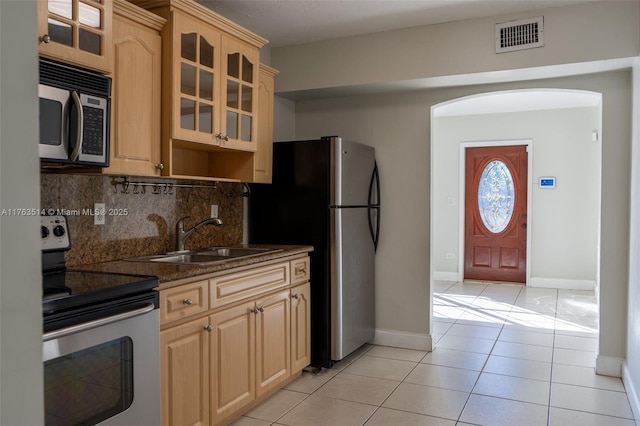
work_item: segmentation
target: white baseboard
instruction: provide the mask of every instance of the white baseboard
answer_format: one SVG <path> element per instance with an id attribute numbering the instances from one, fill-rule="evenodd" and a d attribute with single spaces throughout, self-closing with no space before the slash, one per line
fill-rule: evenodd
<path id="1" fill-rule="evenodd" d="M 618 357 L 614 357 L 598 355 L 596 359 L 596 373 L 600 375 L 616 377 L 622 377 L 623 359 Z"/>
<path id="2" fill-rule="evenodd" d="M 529 284 L 530 287 L 552 288 L 570 290 L 595 290 L 596 286 L 596 282 L 592 280 L 579 280 L 567 279 L 545 278 L 537 278 L 531 277 Z"/>
<path id="3" fill-rule="evenodd" d="M 628 370 L 626 362 L 623 362 L 622 369 L 622 378 L 627 396 L 629 402 L 635 419 L 640 419 L 640 401 L 638 397 L 638 392 L 635 390 L 637 389 L 629 371 Z"/>
<path id="4" fill-rule="evenodd" d="M 395 347 L 432 352 L 432 336 L 428 334 L 414 333 L 380 329 L 376 329 L 374 338 L 371 343 L 378 345 Z"/>
<path id="5" fill-rule="evenodd" d="M 458 282 L 458 273 L 456 272 L 452 272 L 434 271 L 433 274 L 433 279 L 439 281 L 449 281 Z"/>

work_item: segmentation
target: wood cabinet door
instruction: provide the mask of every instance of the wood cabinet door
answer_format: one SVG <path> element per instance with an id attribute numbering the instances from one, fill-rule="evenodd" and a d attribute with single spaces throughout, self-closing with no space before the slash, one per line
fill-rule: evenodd
<path id="1" fill-rule="evenodd" d="M 259 72 L 258 97 L 258 118 L 257 142 L 254 160 L 254 182 L 261 183 L 272 183 L 273 129 L 274 88 L 274 78 L 277 73 L 276 70 L 260 63 Z"/>
<path id="2" fill-rule="evenodd" d="M 291 374 L 295 374 L 310 364 L 310 282 L 306 283 L 291 289 Z"/>
<path id="3" fill-rule="evenodd" d="M 248 151 L 255 151 L 257 143 L 258 89 L 259 54 L 257 49 L 231 36 L 223 35 L 221 44 L 222 78 L 221 94 L 222 98 L 221 132 L 223 136 L 220 146 L 233 149 Z"/>
<path id="4" fill-rule="evenodd" d="M 221 100 L 220 85 L 220 76 L 221 72 L 220 61 L 221 32 L 179 12 L 173 12 L 172 69 L 172 93 L 170 97 L 172 116 L 172 137 L 185 141 L 190 141 L 214 145 L 219 145 L 219 140 L 216 136 L 220 130 L 219 121 Z"/>
<path id="5" fill-rule="evenodd" d="M 290 290 L 286 290 L 256 301 L 256 366 L 257 396 L 260 396 L 277 385 L 290 376 Z"/>
<path id="6" fill-rule="evenodd" d="M 38 4 L 38 35 L 40 43 L 39 48 L 40 54 L 67 63 L 73 64 L 107 73 L 112 70 L 112 24 L 113 4 L 112 0 L 107 0 L 99 2 L 85 2 L 78 0 L 40 0 Z"/>
<path id="7" fill-rule="evenodd" d="M 161 84 L 161 37 L 159 33 L 136 25 L 126 18 L 115 15 L 113 24 L 114 34 L 114 65 L 112 105 L 111 158 L 108 173 L 144 176 L 160 176 L 161 166 L 160 156 L 161 130 L 160 126 Z"/>
<path id="8" fill-rule="evenodd" d="M 161 349 L 161 384 L 162 406 L 162 425 L 167 426 L 190 426 L 209 425 L 209 335 L 204 328 L 208 326 L 208 319 L 204 318 L 165 330 L 160 333 Z"/>
<path id="9" fill-rule="evenodd" d="M 211 416 L 212 424 L 216 424 L 241 409 L 255 398 L 255 333 L 255 306 L 253 302 L 250 302 L 210 315 L 210 324 L 212 328 L 211 339 L 211 367 L 212 371 L 211 394 Z"/>

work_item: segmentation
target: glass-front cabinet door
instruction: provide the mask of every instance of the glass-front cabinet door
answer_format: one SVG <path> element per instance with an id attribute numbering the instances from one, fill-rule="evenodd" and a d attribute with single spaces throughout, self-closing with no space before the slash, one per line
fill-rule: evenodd
<path id="1" fill-rule="evenodd" d="M 219 132 L 219 114 L 220 96 L 219 92 L 220 64 L 219 53 L 221 33 L 183 15 L 175 14 L 174 19 L 174 51 L 173 72 L 173 106 L 174 114 L 173 137 L 189 141 L 218 145 L 221 140 L 216 136 Z"/>
<path id="2" fill-rule="evenodd" d="M 38 14 L 40 50 L 40 54 L 65 62 L 109 73 L 112 69 L 112 0 L 39 0 L 38 5 Z"/>
<path id="3" fill-rule="evenodd" d="M 250 151 L 255 151 L 257 143 L 257 100 L 259 59 L 257 50 L 236 39 L 223 35 L 222 40 L 223 82 L 222 87 L 224 99 L 223 105 L 223 115 L 221 119 L 221 146 L 234 149 Z"/>

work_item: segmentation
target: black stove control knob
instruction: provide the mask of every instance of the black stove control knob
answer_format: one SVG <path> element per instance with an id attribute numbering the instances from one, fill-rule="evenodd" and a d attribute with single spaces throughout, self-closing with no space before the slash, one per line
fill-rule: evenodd
<path id="1" fill-rule="evenodd" d="M 58 225 L 53 229 L 53 233 L 56 237 L 60 237 L 64 235 L 65 234 L 65 230 L 63 226 L 59 225 Z"/>
<path id="2" fill-rule="evenodd" d="M 50 233 L 49 229 L 45 226 L 41 226 L 41 238 L 45 238 L 48 237 L 49 233 Z"/>

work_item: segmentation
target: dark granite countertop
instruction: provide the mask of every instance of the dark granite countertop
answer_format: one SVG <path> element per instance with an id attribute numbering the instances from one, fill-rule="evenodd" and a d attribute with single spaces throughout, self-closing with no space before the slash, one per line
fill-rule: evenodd
<path id="1" fill-rule="evenodd" d="M 158 277 L 162 287 L 163 283 L 201 276 L 234 268 L 241 267 L 285 257 L 301 254 L 306 254 L 314 249 L 310 246 L 278 245 L 245 245 L 240 247 L 267 247 L 281 250 L 255 255 L 250 257 L 231 259 L 207 265 L 183 264 L 174 264 L 162 262 L 119 260 L 73 267 L 69 269 L 98 272 L 121 273 L 127 274 L 153 276 Z"/>

